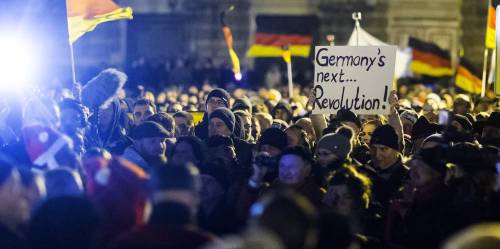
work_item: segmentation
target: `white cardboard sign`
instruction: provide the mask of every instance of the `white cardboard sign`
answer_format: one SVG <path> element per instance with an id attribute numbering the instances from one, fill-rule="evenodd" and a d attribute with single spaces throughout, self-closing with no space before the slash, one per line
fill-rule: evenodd
<path id="1" fill-rule="evenodd" d="M 396 46 L 317 46 L 315 49 L 315 57 L 314 61 L 315 67 L 314 82 L 316 93 L 316 98 L 314 102 L 313 114 L 334 114 L 340 109 L 348 109 L 357 114 L 389 114 L 390 108 L 388 101 L 393 84 L 396 54 Z"/>

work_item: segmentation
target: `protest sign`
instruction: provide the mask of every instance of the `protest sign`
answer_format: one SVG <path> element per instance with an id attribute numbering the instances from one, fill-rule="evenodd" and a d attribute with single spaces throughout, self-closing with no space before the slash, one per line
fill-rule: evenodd
<path id="1" fill-rule="evenodd" d="M 315 49 L 315 57 L 314 61 L 315 67 L 314 81 L 316 94 L 313 107 L 313 114 L 330 114 L 335 113 L 340 109 L 348 109 L 357 114 L 389 114 L 390 109 L 388 101 L 390 92 L 392 91 L 396 53 L 396 46 L 317 46 Z"/>

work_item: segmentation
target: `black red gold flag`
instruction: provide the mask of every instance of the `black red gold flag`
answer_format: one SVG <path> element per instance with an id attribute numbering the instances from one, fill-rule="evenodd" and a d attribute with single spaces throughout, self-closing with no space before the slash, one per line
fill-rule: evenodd
<path id="1" fill-rule="evenodd" d="M 458 66 L 456 75 L 455 80 L 455 85 L 460 88 L 470 93 L 476 94 L 480 94 L 482 89 L 482 82 L 479 71 L 476 70 L 469 61 L 462 57 Z"/>
<path id="2" fill-rule="evenodd" d="M 412 61 L 410 66 L 413 73 L 422 75 L 426 75 L 434 77 L 441 77 L 450 76 L 453 74 L 451 65 L 451 61 L 449 52 L 440 48 L 440 47 L 433 43 L 429 42 L 425 42 L 414 37 L 410 37 L 409 41 L 409 45 L 412 49 Z"/>
<path id="3" fill-rule="evenodd" d="M 283 57 L 283 47 L 288 45 L 292 57 L 293 56 L 309 57 L 313 40 L 313 32 L 317 30 L 318 20 L 316 16 L 279 16 L 261 15 L 256 18 L 257 29 L 255 35 L 255 39 L 254 43 L 247 52 L 248 57 Z"/>

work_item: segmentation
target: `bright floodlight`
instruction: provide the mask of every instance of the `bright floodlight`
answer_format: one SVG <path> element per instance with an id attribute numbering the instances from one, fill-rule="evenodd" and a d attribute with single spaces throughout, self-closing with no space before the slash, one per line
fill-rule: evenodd
<path id="1" fill-rule="evenodd" d="M 240 81 L 242 78 L 242 74 L 241 73 L 238 73 L 234 74 L 235 79 L 238 81 Z"/>
<path id="2" fill-rule="evenodd" d="M 0 90 L 17 90 L 26 88 L 32 79 L 35 73 L 36 59 L 34 48 L 25 40 L 12 38 L 4 38 L 0 37 Z"/>

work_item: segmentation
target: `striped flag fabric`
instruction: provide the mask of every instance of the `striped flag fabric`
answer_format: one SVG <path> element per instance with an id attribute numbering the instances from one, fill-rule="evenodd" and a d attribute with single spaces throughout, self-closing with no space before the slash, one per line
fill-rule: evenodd
<path id="1" fill-rule="evenodd" d="M 132 8 L 128 7 L 122 8 L 111 0 L 67 0 L 68 27 L 70 42 L 73 43 L 86 33 L 94 30 L 97 25 L 105 22 L 122 19 L 133 19 L 133 13 Z"/>
<path id="2" fill-rule="evenodd" d="M 255 40 L 253 44 L 247 52 L 248 57 L 283 57 L 283 47 L 288 46 L 292 56 L 309 57 L 313 40 L 313 32 L 317 30 L 318 20 L 316 16 L 285 16 L 263 15 L 256 16 L 257 29 L 255 35 Z"/>
<path id="3" fill-rule="evenodd" d="M 409 37 L 409 46 L 412 50 L 412 61 L 410 67 L 413 73 L 421 75 L 425 75 L 433 77 L 439 77 L 452 76 L 453 74 L 451 63 L 450 55 L 448 51 L 442 49 L 434 43 L 429 42 L 425 42 L 413 37 Z"/>
<path id="4" fill-rule="evenodd" d="M 455 85 L 465 91 L 475 94 L 481 94 L 482 88 L 482 81 L 479 72 L 472 65 L 469 61 L 462 57 L 458 66 L 457 71 L 455 78 Z"/>
<path id="5" fill-rule="evenodd" d="M 500 1 L 498 0 L 489 0 L 488 10 L 487 23 L 486 31 L 485 44 L 486 48 L 495 48 L 496 44 L 495 40 L 496 20 L 496 7 Z"/>

